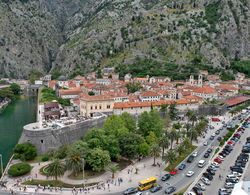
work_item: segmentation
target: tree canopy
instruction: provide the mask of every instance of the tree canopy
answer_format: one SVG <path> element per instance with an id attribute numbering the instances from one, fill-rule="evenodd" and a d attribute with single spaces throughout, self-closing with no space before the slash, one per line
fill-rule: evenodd
<path id="1" fill-rule="evenodd" d="M 33 144 L 29 143 L 25 143 L 21 144 L 17 144 L 14 149 L 14 152 L 15 158 L 18 158 L 24 161 L 27 160 L 32 160 L 37 156 L 37 152 L 36 148 Z"/>

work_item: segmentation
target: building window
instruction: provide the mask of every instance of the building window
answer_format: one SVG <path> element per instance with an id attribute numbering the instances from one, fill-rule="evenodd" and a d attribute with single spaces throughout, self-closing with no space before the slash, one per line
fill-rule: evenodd
<path id="1" fill-rule="evenodd" d="M 90 109 L 92 110 L 93 108 L 91 105 Z"/>
<path id="2" fill-rule="evenodd" d="M 95 106 L 95 109 L 97 109 L 97 106 Z"/>
<path id="3" fill-rule="evenodd" d="M 107 105 L 107 109 L 110 109 L 110 105 Z"/>
<path id="4" fill-rule="evenodd" d="M 99 109 L 102 109 L 102 106 L 100 104 Z"/>

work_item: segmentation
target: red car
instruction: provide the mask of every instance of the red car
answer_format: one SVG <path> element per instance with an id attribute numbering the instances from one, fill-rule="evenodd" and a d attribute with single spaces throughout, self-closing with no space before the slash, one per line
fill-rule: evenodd
<path id="1" fill-rule="evenodd" d="M 220 164 L 222 163 L 222 159 L 221 159 L 218 157 L 214 159 L 214 162 L 216 162 Z"/>
<path id="2" fill-rule="evenodd" d="M 226 143 L 229 145 L 230 145 L 234 146 L 235 144 L 235 142 L 231 140 Z"/>
<path id="3" fill-rule="evenodd" d="M 168 173 L 172 176 L 173 176 L 177 174 L 177 169 L 174 169 Z"/>
<path id="4" fill-rule="evenodd" d="M 218 118 L 212 118 L 212 121 L 215 122 L 220 122 L 220 119 Z"/>
<path id="5" fill-rule="evenodd" d="M 242 136 L 238 133 L 236 133 L 235 132 L 234 137 L 238 137 L 238 138 Z"/>

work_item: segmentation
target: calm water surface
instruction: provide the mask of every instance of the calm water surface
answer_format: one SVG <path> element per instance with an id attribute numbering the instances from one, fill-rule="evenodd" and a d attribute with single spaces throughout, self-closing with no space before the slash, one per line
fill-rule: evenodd
<path id="1" fill-rule="evenodd" d="M 14 147 L 17 143 L 21 135 L 23 126 L 36 120 L 36 98 L 34 97 L 24 97 L 22 96 L 21 98 L 8 106 L 0 115 L 0 152 L 3 156 L 3 161 L 4 165 L 6 165 L 10 157 L 11 157 L 12 151 Z"/>

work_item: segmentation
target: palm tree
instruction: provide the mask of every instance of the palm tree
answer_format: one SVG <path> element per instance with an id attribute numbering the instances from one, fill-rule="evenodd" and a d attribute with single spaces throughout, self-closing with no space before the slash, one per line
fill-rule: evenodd
<path id="1" fill-rule="evenodd" d="M 168 104 L 167 106 L 167 104 L 163 104 L 163 106 L 162 104 L 160 110 L 163 114 L 163 117 L 165 117 L 167 113 Z"/>
<path id="2" fill-rule="evenodd" d="M 66 159 L 66 165 L 67 169 L 72 171 L 75 176 L 77 176 L 78 173 L 82 171 L 83 167 L 83 163 L 84 163 L 83 159 L 81 155 L 78 151 L 72 151 L 68 156 Z"/>
<path id="3" fill-rule="evenodd" d="M 170 143 L 169 144 L 169 139 L 167 135 L 164 135 L 160 138 L 159 143 L 159 144 L 162 149 L 162 158 L 164 155 L 165 148 L 168 148 Z"/>
<path id="4" fill-rule="evenodd" d="M 154 161 L 153 166 L 157 165 L 155 164 L 156 156 L 157 158 L 160 154 L 160 148 L 158 144 L 153 144 L 151 148 L 151 151 L 150 152 L 153 157 L 154 157 Z"/>
<path id="5" fill-rule="evenodd" d="M 176 150 L 180 156 L 183 152 L 185 152 L 186 149 L 184 145 L 182 144 L 178 145 L 178 147 L 176 149 Z"/>
<path id="6" fill-rule="evenodd" d="M 197 122 L 197 118 L 195 112 L 191 110 L 188 110 L 187 114 L 186 112 L 186 115 L 191 122 L 192 120 L 192 125 L 193 127 L 196 120 Z"/>
<path id="7" fill-rule="evenodd" d="M 192 144 L 189 138 L 187 137 L 183 140 L 182 144 L 184 147 L 184 148 L 188 149 Z"/>
<path id="8" fill-rule="evenodd" d="M 198 134 L 197 130 L 194 128 L 191 128 L 191 129 L 188 133 L 187 135 L 190 139 L 192 143 L 193 140 L 197 140 Z"/>
<path id="9" fill-rule="evenodd" d="M 177 132 L 176 130 L 176 144 L 179 144 L 179 139 L 182 138 L 182 133 L 179 129 Z"/>
<path id="10" fill-rule="evenodd" d="M 115 174 L 119 169 L 118 165 L 114 164 L 110 164 L 108 168 L 109 170 L 112 174 L 112 178 L 116 177 L 115 176 Z"/>
<path id="11" fill-rule="evenodd" d="M 177 112 L 176 105 L 175 104 L 171 104 L 169 107 L 169 115 L 171 119 L 172 120 L 176 119 L 178 114 Z"/>
<path id="12" fill-rule="evenodd" d="M 51 163 L 48 165 L 46 172 L 47 170 L 48 176 L 54 177 L 56 181 L 59 178 L 57 177 L 63 176 L 65 171 L 65 166 L 58 160 L 60 159 L 57 159 L 55 160 Z"/>
<path id="13" fill-rule="evenodd" d="M 176 154 L 174 150 L 169 150 L 164 158 L 165 158 L 165 160 L 171 164 L 173 164 L 175 162 L 176 158 Z"/>
<path id="14" fill-rule="evenodd" d="M 172 129 L 168 134 L 168 136 L 170 140 L 170 149 L 174 148 L 173 147 L 173 143 L 175 139 L 176 141 L 177 135 L 177 131 L 174 129 Z"/>

